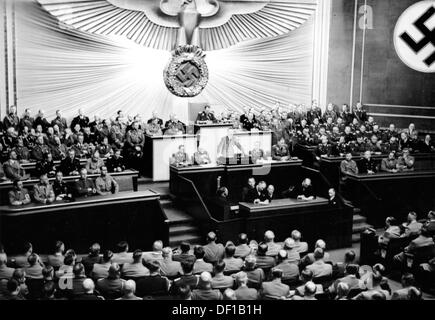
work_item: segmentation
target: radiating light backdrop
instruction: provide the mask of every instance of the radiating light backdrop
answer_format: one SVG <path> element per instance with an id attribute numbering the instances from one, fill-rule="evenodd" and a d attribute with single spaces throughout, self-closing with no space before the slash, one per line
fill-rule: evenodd
<path id="1" fill-rule="evenodd" d="M 244 106 L 249 105 L 258 109 L 263 106 L 271 106 L 277 101 L 284 103 L 309 103 L 311 98 L 313 47 L 313 17 L 300 28 L 284 36 L 274 38 L 247 41 L 226 49 L 207 52 L 206 60 L 211 74 L 208 85 L 201 95 L 193 99 L 177 98 L 168 92 L 163 81 L 163 70 L 170 57 L 170 52 L 145 48 L 122 38 L 112 38 L 77 31 L 61 24 L 46 12 L 33 0 L 20 0 L 16 5 L 17 84 L 18 90 L 18 105 L 20 114 L 27 106 L 35 112 L 41 107 L 49 118 L 54 116 L 55 110 L 61 109 L 66 117 L 70 118 L 76 114 L 78 108 L 82 108 L 86 114 L 112 117 L 119 108 L 130 114 L 141 114 L 146 119 L 155 109 L 165 118 L 174 110 L 182 119 L 187 116 L 187 102 L 206 102 L 230 109 L 242 110 Z"/>

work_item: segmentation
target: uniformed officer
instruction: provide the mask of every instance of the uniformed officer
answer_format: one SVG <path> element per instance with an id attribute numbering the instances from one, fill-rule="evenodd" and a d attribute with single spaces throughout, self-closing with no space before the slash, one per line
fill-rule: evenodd
<path id="1" fill-rule="evenodd" d="M 281 138 L 278 142 L 278 144 L 273 146 L 272 147 L 272 156 L 273 160 L 285 161 L 289 160 L 290 156 L 289 148 L 284 138 Z"/>
<path id="2" fill-rule="evenodd" d="M 204 148 L 200 147 L 199 146 L 197 152 L 194 153 L 194 164 L 196 165 L 200 165 L 212 163 L 210 157 L 208 153 Z"/>
<path id="3" fill-rule="evenodd" d="M 210 110 L 211 110 L 211 107 L 209 105 L 205 105 L 204 107 L 204 111 L 200 112 L 199 112 L 197 117 L 196 122 L 201 122 L 205 121 L 210 122 L 210 121 L 214 123 L 217 121 L 215 116 L 214 115 Z"/>
<path id="4" fill-rule="evenodd" d="M 174 153 L 171 158 L 170 164 L 178 166 L 187 165 L 191 162 L 190 161 L 188 155 L 185 151 L 185 147 L 184 145 L 180 145 L 178 149 L 178 152 Z"/>
<path id="5" fill-rule="evenodd" d="M 185 127 L 184 123 L 183 123 L 176 118 L 178 117 L 174 114 L 171 114 L 170 116 L 170 120 L 165 123 L 165 135 L 171 135 L 184 134 L 185 132 Z"/>

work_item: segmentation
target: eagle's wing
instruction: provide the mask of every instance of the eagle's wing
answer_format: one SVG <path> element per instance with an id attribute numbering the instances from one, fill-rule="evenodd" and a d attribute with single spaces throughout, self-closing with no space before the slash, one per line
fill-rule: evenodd
<path id="1" fill-rule="evenodd" d="M 298 28 L 307 21 L 316 10 L 317 0 L 219 0 L 219 11 L 214 16 L 202 18 L 200 26 L 200 45 L 205 51 L 223 49 L 245 40 L 270 37 L 282 35 Z"/>
<path id="2" fill-rule="evenodd" d="M 178 25 L 177 18 L 163 13 L 160 9 L 160 0 L 37 0 L 42 6 L 47 11 L 63 23 L 79 30 L 96 34 L 124 36 L 143 46 L 165 50 L 172 50 L 177 38 L 177 33 Z"/>

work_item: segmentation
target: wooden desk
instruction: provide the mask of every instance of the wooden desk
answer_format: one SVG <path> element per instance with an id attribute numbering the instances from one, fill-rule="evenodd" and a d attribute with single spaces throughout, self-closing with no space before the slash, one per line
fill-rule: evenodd
<path id="1" fill-rule="evenodd" d="M 229 197 L 231 201 L 240 201 L 243 188 L 247 185 L 247 182 L 250 177 L 254 177 L 257 183 L 264 180 L 268 185 L 270 184 L 274 185 L 276 194 L 288 189 L 291 185 L 300 184 L 302 181 L 302 173 L 301 169 L 302 165 L 302 160 L 291 160 L 289 161 L 272 161 L 261 164 L 235 165 L 225 165 L 225 174 L 221 182 L 221 185 L 226 186 L 230 192 Z"/>
<path id="2" fill-rule="evenodd" d="M 184 145 L 187 155 L 192 156 L 197 150 L 197 137 L 193 135 L 157 136 L 151 136 L 145 135 L 144 160 L 144 172 L 151 177 L 153 181 L 168 181 L 170 177 L 169 169 L 171 156 L 178 151 L 179 145 Z"/>
<path id="3" fill-rule="evenodd" d="M 407 214 L 411 211 L 416 211 L 420 219 L 426 216 L 428 211 L 433 209 L 435 205 L 435 171 L 415 171 L 413 172 L 389 173 L 380 173 L 373 175 L 362 174 L 358 175 L 347 175 L 347 179 L 345 185 L 346 193 L 355 206 L 360 207 L 363 215 L 367 217 L 369 223 L 377 227 L 381 227 L 385 225 L 385 218 L 389 216 L 394 216 L 400 221 L 406 221 Z"/>
<path id="4" fill-rule="evenodd" d="M 302 160 L 292 160 L 290 161 L 272 161 L 255 164 L 239 165 L 221 165 L 217 166 L 211 165 L 183 167 L 170 166 L 170 189 L 172 194 L 177 195 L 183 194 L 182 186 L 178 182 L 178 177 L 183 177 L 192 181 L 204 199 L 215 196 L 217 188 L 217 180 L 220 176 L 220 185 L 229 188 L 229 197 L 231 201 L 236 202 L 240 201 L 242 190 L 247 183 L 248 177 L 253 177 L 258 181 L 265 180 L 268 184 L 272 184 L 276 187 L 276 192 L 280 192 L 287 188 L 294 183 L 301 183 L 301 172 Z"/>
<path id="5" fill-rule="evenodd" d="M 63 240 L 68 248 L 73 248 L 79 252 L 86 252 L 92 243 L 97 242 L 104 248 L 113 250 L 118 242 L 124 240 L 128 241 L 132 249 L 139 248 L 146 250 L 151 248 L 152 242 L 159 238 L 167 245 L 169 235 L 168 222 L 159 202 L 160 195 L 151 190 L 140 192 L 121 192 L 114 195 L 77 198 L 75 202 L 56 202 L 50 205 L 32 204 L 18 207 L 8 206 L 0 206 L 0 222 L 1 242 L 10 253 L 19 253 L 24 241 L 30 241 L 34 246 L 36 252 L 50 253 L 56 240 Z"/>
<path id="6" fill-rule="evenodd" d="M 331 208 L 328 203 L 328 199 L 318 198 L 311 201 L 305 201 L 293 199 L 286 199 L 274 200 L 268 205 L 257 205 L 249 203 L 239 203 L 240 218 L 245 220 L 245 231 L 248 235 L 250 239 L 263 239 L 265 230 L 273 230 L 277 241 L 284 241 L 290 234 L 292 230 L 297 229 L 301 231 L 306 242 L 313 243 L 318 239 L 323 239 L 326 241 L 328 248 L 337 248 L 349 246 L 351 244 L 352 230 L 352 222 L 353 216 L 351 208 L 345 207 L 341 209 Z"/>
<path id="7" fill-rule="evenodd" d="M 138 182 L 139 172 L 134 170 L 126 170 L 122 172 L 109 173 L 119 184 L 120 191 L 138 191 Z M 13 187 L 13 181 L 7 181 L 0 183 L 0 205 L 4 204 L 8 204 L 8 193 Z M 39 179 L 30 179 L 23 181 L 23 186 L 29 190 L 30 192 L 35 184 L 39 183 Z M 81 177 L 79 176 L 65 176 L 63 179 L 66 183 L 71 184 L 75 181 Z M 96 179 L 101 174 L 88 174 L 88 178 Z M 49 181 L 52 183 L 55 179 L 50 177 Z"/>
<path id="8" fill-rule="evenodd" d="M 341 162 L 346 158 L 342 157 L 321 157 L 319 164 L 321 173 L 324 174 L 333 187 L 338 188 L 340 181 L 341 173 L 340 166 Z M 424 171 L 431 170 L 435 169 L 435 153 L 417 153 L 412 155 L 415 159 L 415 171 Z M 383 159 L 389 156 L 385 154 L 380 155 L 374 155 L 371 157 L 380 163 Z M 353 156 L 353 160 L 354 160 L 358 163 L 362 158 L 362 156 Z"/>

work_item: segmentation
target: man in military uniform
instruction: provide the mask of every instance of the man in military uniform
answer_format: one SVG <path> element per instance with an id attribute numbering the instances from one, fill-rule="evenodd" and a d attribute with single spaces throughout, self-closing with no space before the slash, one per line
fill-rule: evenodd
<path id="1" fill-rule="evenodd" d="M 205 105 L 204 107 L 204 111 L 200 112 L 199 113 L 196 120 L 197 124 L 199 122 L 203 122 L 205 121 L 210 122 L 210 121 L 214 123 L 216 122 L 216 119 L 214 115 L 210 110 L 211 110 L 211 107 L 209 105 Z"/>
<path id="2" fill-rule="evenodd" d="M 101 167 L 101 175 L 97 178 L 95 182 L 97 194 L 102 195 L 114 194 L 119 192 L 119 187 L 118 183 L 106 172 L 108 171 L 106 166 L 102 166 L 104 167 Z"/>
<path id="3" fill-rule="evenodd" d="M 253 112 L 250 112 L 244 120 L 243 119 L 242 125 L 244 130 L 250 131 L 255 128 L 259 129 L 259 125 L 257 121 Z"/>
<path id="4" fill-rule="evenodd" d="M 197 152 L 194 153 L 194 164 L 197 165 L 210 164 L 211 162 L 208 152 L 203 148 L 199 146 Z"/>
<path id="5" fill-rule="evenodd" d="M 150 118 L 147 122 L 147 124 L 151 124 L 152 122 L 156 121 L 158 125 L 162 128 L 163 126 L 163 121 L 162 119 L 158 117 L 158 115 L 156 111 L 153 111 L 152 114 L 152 118 Z"/>
<path id="6" fill-rule="evenodd" d="M 415 159 L 414 157 L 410 155 L 410 153 L 409 149 L 403 149 L 403 154 L 402 156 L 398 158 L 398 162 L 397 166 L 400 171 L 413 171 L 414 169 Z"/>
<path id="7" fill-rule="evenodd" d="M 20 120 L 16 113 L 16 107 L 14 106 L 12 106 L 9 108 L 9 112 L 5 117 L 3 121 L 4 128 L 7 129 L 11 127 L 13 127 L 15 130 L 19 130 L 19 126 Z"/>
<path id="8" fill-rule="evenodd" d="M 178 117 L 174 114 L 171 114 L 170 116 L 170 120 L 165 123 L 165 135 L 173 135 L 184 134 L 185 132 L 185 127 L 184 123 L 183 123 L 176 118 Z"/>
<path id="9" fill-rule="evenodd" d="M 116 149 L 113 156 L 108 159 L 107 162 L 107 166 L 109 171 L 112 172 L 120 172 L 124 171 L 126 167 L 125 164 L 124 159 L 121 155 L 121 151 L 120 149 Z"/>
<path id="10" fill-rule="evenodd" d="M 52 185 L 49 182 L 49 180 L 47 174 L 41 174 L 40 177 L 40 181 L 39 183 L 34 185 L 33 190 L 34 198 L 37 203 L 44 204 L 49 204 L 55 201 L 55 196 Z"/>
<path id="11" fill-rule="evenodd" d="M 329 103 L 325 112 L 323 116 L 324 121 L 326 121 L 329 117 L 332 118 L 332 122 L 335 123 L 337 119 L 337 114 L 335 110 L 334 109 L 334 105 L 331 103 Z"/>
<path id="12" fill-rule="evenodd" d="M 9 158 L 3 165 L 4 172 L 6 177 L 11 180 L 20 179 L 28 179 L 29 175 L 25 173 L 25 171 L 21 165 L 18 161 L 16 152 L 12 150 L 9 154 Z"/>
<path id="13" fill-rule="evenodd" d="M 330 145 L 328 139 L 326 136 L 322 136 L 321 141 L 321 142 L 316 149 L 316 151 L 315 152 L 317 161 L 320 161 L 320 158 L 323 156 L 328 156 L 328 157 L 332 154 L 333 148 L 331 144 Z"/>
<path id="14" fill-rule="evenodd" d="M 84 127 L 88 125 L 89 123 L 89 119 L 88 117 L 83 115 L 82 109 L 79 109 L 78 111 L 78 115 L 74 118 L 73 119 L 70 125 L 71 130 L 72 129 L 78 124 L 81 126 L 79 127 Z"/>
<path id="15" fill-rule="evenodd" d="M 286 161 L 290 159 L 290 153 L 289 148 L 284 138 L 281 138 L 278 142 L 278 144 L 273 146 L 272 147 L 272 156 L 273 160 L 284 161 Z"/>
<path id="16" fill-rule="evenodd" d="M 159 120 L 158 118 L 149 119 L 152 121 L 148 123 L 147 123 L 146 127 L 146 131 L 145 131 L 147 135 L 152 136 L 158 135 L 162 135 L 161 125 L 159 124 Z"/>
<path id="17" fill-rule="evenodd" d="M 68 127 L 66 119 L 63 116 L 62 118 L 61 112 L 60 110 L 56 110 L 56 117 L 52 120 L 51 125 L 54 127 L 56 124 L 59 128 L 60 132 L 64 132 L 64 130 Z"/>
<path id="18" fill-rule="evenodd" d="M 20 120 L 20 131 L 23 131 L 26 126 L 29 130 L 34 127 L 34 118 L 30 116 L 31 114 L 30 109 L 26 108 L 25 111 L 24 115 Z"/>
<path id="19" fill-rule="evenodd" d="M 36 143 L 37 143 L 34 147 L 31 154 L 31 158 L 35 160 L 40 162 L 44 160 L 45 154 L 49 153 L 50 151 L 50 149 L 44 142 L 43 136 L 39 136 L 37 139 Z"/>
<path id="20" fill-rule="evenodd" d="M 343 176 L 344 179 L 346 175 L 347 174 L 357 174 L 360 172 L 356 163 L 352 158 L 352 155 L 349 151 L 347 154 L 346 152 L 345 159 L 341 162 L 340 167 L 340 169 Z"/>
<path id="21" fill-rule="evenodd" d="M 354 116 L 354 114 L 349 110 L 349 106 L 347 104 L 343 104 L 342 108 L 342 112 L 340 113 L 340 117 L 342 118 L 345 125 L 349 125 L 352 123 Z"/>
<path id="22" fill-rule="evenodd" d="M 27 204 L 31 202 L 31 198 L 30 197 L 27 189 L 23 188 L 23 183 L 22 181 L 17 179 L 18 180 L 14 180 L 13 185 L 13 190 L 9 191 L 8 196 L 10 205 L 15 206 L 23 205 Z"/>
<path id="23" fill-rule="evenodd" d="M 178 149 L 178 152 L 174 153 L 171 158 L 170 164 L 178 166 L 181 166 L 190 164 L 190 161 L 188 155 L 185 151 L 185 147 L 184 145 L 180 145 Z"/>
<path id="24" fill-rule="evenodd" d="M 390 152 L 387 158 L 382 159 L 381 164 L 381 171 L 386 172 L 394 173 L 398 172 L 397 165 L 398 162 L 395 155 L 395 152 Z"/>
<path id="25" fill-rule="evenodd" d="M 363 136 L 359 135 L 357 137 L 357 141 L 351 144 L 351 148 L 354 155 L 355 153 L 355 155 L 364 153 L 367 150 L 367 146 L 364 140 Z"/>
<path id="26" fill-rule="evenodd" d="M 354 112 L 354 116 L 359 122 L 363 123 L 367 121 L 368 119 L 366 110 L 364 110 L 362 105 L 361 102 L 358 102 L 356 105 L 356 109 Z"/>

